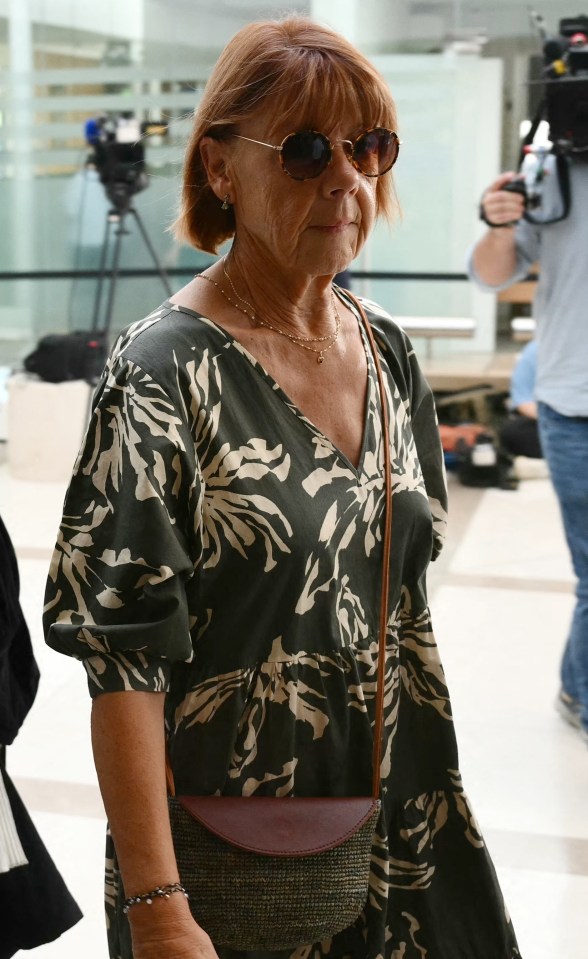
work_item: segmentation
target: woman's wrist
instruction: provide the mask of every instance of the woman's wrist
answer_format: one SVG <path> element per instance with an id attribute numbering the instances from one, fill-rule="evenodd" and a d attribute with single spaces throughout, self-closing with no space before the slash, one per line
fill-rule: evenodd
<path id="1" fill-rule="evenodd" d="M 131 908 L 141 905 L 151 906 L 156 899 L 169 900 L 172 895 L 177 894 L 183 895 L 186 899 L 189 898 L 186 889 L 178 880 L 171 883 L 159 885 L 149 891 L 137 894 L 126 899 L 123 906 L 123 911 L 126 915 Z"/>
<path id="2" fill-rule="evenodd" d="M 164 896 L 155 896 L 150 903 L 143 901 L 136 904 L 128 910 L 127 917 L 134 931 L 142 931 L 174 925 L 185 920 L 192 920 L 188 899 L 183 894 L 176 894 L 166 899 Z"/>

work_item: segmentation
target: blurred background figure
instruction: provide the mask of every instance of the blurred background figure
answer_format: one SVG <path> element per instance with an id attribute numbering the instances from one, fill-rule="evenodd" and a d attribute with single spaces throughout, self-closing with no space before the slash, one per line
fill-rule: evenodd
<path id="1" fill-rule="evenodd" d="M 585 305 L 588 285 L 584 247 L 586 212 L 588 205 L 588 134 L 584 149 L 557 157 L 558 166 L 552 165 L 545 180 L 540 214 L 529 215 L 526 193 L 511 189 L 517 178 L 513 172 L 504 173 L 490 184 L 482 196 L 480 215 L 489 228 L 471 250 L 468 265 L 469 277 L 483 289 L 497 292 L 528 276 L 535 262 L 540 264 L 540 275 L 533 309 L 537 332 L 536 394 L 540 441 L 558 499 L 567 540 L 577 580 L 575 609 L 561 664 L 561 689 L 557 702 L 558 709 L 573 726 L 577 727 L 588 745 L 588 330 Z"/>
<path id="2" fill-rule="evenodd" d="M 537 418 L 537 405 L 535 397 L 536 358 L 537 346 L 535 341 L 531 341 L 523 349 L 518 359 L 512 376 L 509 403 L 511 414 L 501 431 L 501 441 L 504 448 L 514 457 L 521 456 L 536 459 L 542 457 Z"/>
<path id="3" fill-rule="evenodd" d="M 547 463 L 543 457 L 539 433 L 538 410 L 535 394 L 537 343 L 533 339 L 523 349 L 516 363 L 511 380 L 509 404 L 510 413 L 500 432 L 500 446 L 514 459 L 514 474 L 518 480 L 547 478 L 549 474 Z"/>
<path id="4" fill-rule="evenodd" d="M 54 940 L 78 922 L 82 915 L 43 843 L 6 771 L 6 749 L 14 740 L 36 696 L 39 680 L 39 672 L 32 649 L 29 632 L 19 603 L 19 578 L 15 553 L 7 530 L 0 517 L 0 882 L 0 959 L 7 959 L 22 949 L 30 949 Z"/>

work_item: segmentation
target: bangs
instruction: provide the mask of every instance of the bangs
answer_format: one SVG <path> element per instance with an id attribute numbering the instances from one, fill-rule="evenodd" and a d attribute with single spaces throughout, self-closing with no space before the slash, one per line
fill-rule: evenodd
<path id="1" fill-rule="evenodd" d="M 279 103 L 279 109 L 275 111 L 275 121 L 270 127 L 272 135 L 287 125 L 293 129 L 315 129 L 321 132 L 327 132 L 347 123 L 362 130 L 380 126 L 397 132 L 397 118 L 392 97 L 384 81 L 377 73 L 357 67 L 355 63 L 343 62 L 323 51 L 301 50 L 296 71 L 291 63 L 287 78 L 277 83 L 269 98 L 273 102 Z"/>
<path id="2" fill-rule="evenodd" d="M 216 255 L 220 244 L 236 234 L 234 212 L 223 210 L 210 184 L 201 153 L 202 140 L 208 136 L 223 140 L 236 132 L 245 120 L 263 117 L 269 137 L 282 139 L 286 134 L 305 129 L 314 129 L 326 135 L 339 129 L 345 139 L 374 127 L 384 127 L 397 133 L 397 116 L 391 93 L 384 79 L 366 58 L 345 38 L 305 17 L 289 16 L 282 20 L 251 23 L 240 30 L 225 48 L 210 76 L 197 111 L 185 158 L 180 212 L 174 226 L 177 238 Z M 393 176 L 390 170 L 376 181 L 376 214 L 390 220 L 399 209 Z"/>

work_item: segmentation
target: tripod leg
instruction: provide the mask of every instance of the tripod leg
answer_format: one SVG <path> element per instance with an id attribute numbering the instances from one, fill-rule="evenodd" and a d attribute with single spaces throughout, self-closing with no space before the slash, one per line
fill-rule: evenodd
<path id="1" fill-rule="evenodd" d="M 84 204 L 86 191 L 88 180 L 88 168 L 86 167 L 82 173 L 83 183 L 81 195 L 79 202 L 77 226 L 75 242 L 75 252 L 73 268 L 75 273 L 79 271 L 82 251 L 82 245 L 81 241 L 84 216 Z M 74 329 L 74 304 L 76 285 L 76 281 L 74 278 L 71 283 L 68 308 L 68 328 L 70 331 Z"/>
<path id="2" fill-rule="evenodd" d="M 118 275 L 122 238 L 124 234 L 124 227 L 127 210 L 122 210 L 119 214 L 118 227 L 115 244 L 112 266 L 110 285 L 105 317 L 101 332 L 107 336 L 109 332 L 112 318 L 116 282 Z"/>
<path id="3" fill-rule="evenodd" d="M 173 293 L 167 276 L 147 233 L 146 229 L 138 212 L 133 207 L 129 207 L 129 211 L 135 218 L 145 243 L 155 265 L 166 291 L 169 296 Z"/>
<path id="4" fill-rule="evenodd" d="M 107 213 L 103 244 L 102 248 L 95 304 L 91 330 L 96 332 L 99 328 L 100 322 L 100 311 L 102 296 L 103 285 L 106 272 L 106 265 L 109 242 L 111 221 L 110 218 L 111 212 Z"/>

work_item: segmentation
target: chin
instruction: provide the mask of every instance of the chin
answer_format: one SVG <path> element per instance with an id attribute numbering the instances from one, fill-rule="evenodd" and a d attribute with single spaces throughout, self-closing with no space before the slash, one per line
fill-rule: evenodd
<path id="1" fill-rule="evenodd" d="M 348 264 L 325 267 L 322 269 L 316 266 L 310 272 L 309 270 L 311 276 L 320 277 L 326 277 L 333 278 L 333 277 L 349 268 L 349 262 Z"/>
<path id="2" fill-rule="evenodd" d="M 344 255 L 332 256 L 325 255 L 325 258 L 314 258 L 311 268 L 309 273 L 320 276 L 326 276 L 338 274 L 349 268 L 357 254 L 354 252 L 349 252 Z"/>
<path id="3" fill-rule="evenodd" d="M 334 241 L 317 243 L 315 238 L 313 242 L 301 244 L 296 262 L 298 267 L 310 276 L 332 276 L 347 269 L 357 256 L 362 244 L 347 241 L 339 244 Z"/>

